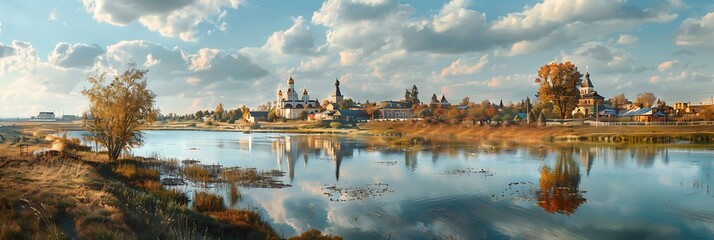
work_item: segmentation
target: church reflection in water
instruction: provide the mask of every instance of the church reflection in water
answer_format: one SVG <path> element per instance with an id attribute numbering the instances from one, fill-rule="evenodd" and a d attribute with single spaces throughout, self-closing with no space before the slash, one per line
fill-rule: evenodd
<path id="1" fill-rule="evenodd" d="M 340 177 L 340 170 L 343 160 L 351 158 L 356 151 L 366 148 L 365 144 L 347 140 L 335 136 L 313 135 L 299 135 L 293 136 L 287 135 L 273 139 L 271 147 L 276 156 L 278 166 L 280 171 L 286 171 L 291 183 L 295 177 L 295 164 L 302 159 L 303 164 L 307 166 L 309 159 L 328 160 L 332 162 L 334 166 L 335 181 L 339 181 Z M 287 169 L 282 168 L 286 165 Z"/>

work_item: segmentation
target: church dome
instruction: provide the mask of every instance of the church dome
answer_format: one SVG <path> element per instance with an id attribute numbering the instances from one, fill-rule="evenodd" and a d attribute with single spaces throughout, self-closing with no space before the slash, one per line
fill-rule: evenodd
<path id="1" fill-rule="evenodd" d="M 282 96 L 283 95 L 282 90 L 278 90 L 278 93 L 276 93 L 280 96 Z"/>
<path id="2" fill-rule="evenodd" d="M 307 94 L 308 94 L 308 93 L 307 89 L 304 89 L 303 93 L 304 95 Z"/>
<path id="3" fill-rule="evenodd" d="M 288 84 L 294 84 L 294 81 L 292 77 L 291 76 L 288 80 Z"/>

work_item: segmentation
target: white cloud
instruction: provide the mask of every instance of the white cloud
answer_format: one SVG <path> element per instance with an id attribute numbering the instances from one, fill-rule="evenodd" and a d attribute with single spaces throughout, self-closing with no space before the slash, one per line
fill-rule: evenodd
<path id="1" fill-rule="evenodd" d="M 709 12 L 704 16 L 700 19 L 692 18 L 688 18 L 684 20 L 678 29 L 678 34 L 676 38 L 676 44 L 684 46 L 710 46 L 714 45 L 714 12 Z"/>
<path id="2" fill-rule="evenodd" d="M 24 73 L 33 71 L 37 66 L 40 60 L 34 47 L 28 42 L 14 40 L 10 45 L 5 45 L 0 43 L 0 77 L 5 73 L 16 72 L 22 72 Z"/>
<path id="3" fill-rule="evenodd" d="M 627 34 L 621 34 L 618 39 L 617 42 L 619 44 L 623 45 L 627 45 L 635 43 L 640 39 L 636 36 Z"/>
<path id="4" fill-rule="evenodd" d="M 13 41 L 10 45 L 0 44 L 0 50 L 5 56 L 0 58 L 0 101 L 7 104 L 0 104 L 0 115 L 7 114 L 28 116 L 35 114 L 31 112 L 37 109 L 64 110 L 68 113 L 77 114 L 84 108 L 83 97 L 79 94 L 89 71 L 107 72 L 111 77 L 125 68 L 127 63 L 134 59 L 143 60 L 139 65 L 148 68 L 147 80 L 150 89 L 159 95 L 159 106 L 169 111 L 186 111 L 187 105 L 174 104 L 179 100 L 188 104 L 195 99 L 212 99 L 235 105 L 252 101 L 256 89 L 264 90 L 260 86 L 253 88 L 254 84 L 261 82 L 268 72 L 247 57 L 238 53 L 232 53 L 219 49 L 201 49 L 194 53 L 188 53 L 177 47 L 171 49 L 146 41 L 122 41 L 106 47 L 106 51 L 97 45 L 58 43 L 48 56 L 46 61 L 41 59 L 31 44 L 27 42 Z M 162 105 L 163 101 L 168 101 L 167 105 Z"/>
<path id="5" fill-rule="evenodd" d="M 91 68 L 95 63 L 97 58 L 105 52 L 103 48 L 96 44 L 89 45 L 87 44 L 76 44 L 72 45 L 65 42 L 59 42 L 48 56 L 49 63 L 56 67 L 64 69 L 74 68 L 77 69 L 84 69 Z"/>
<path id="6" fill-rule="evenodd" d="M 192 41 L 196 39 L 197 29 L 200 24 L 224 17 L 225 16 L 223 8 L 231 8 L 236 9 L 242 2 L 242 0 L 191 0 L 157 1 L 129 0 L 122 1 L 100 0 L 82 0 L 86 10 L 91 13 L 96 20 L 118 26 L 124 26 L 134 22 L 138 22 L 152 31 L 156 31 L 163 36 L 172 37 L 178 37 L 185 41 Z M 215 28 L 224 29 L 228 26 L 220 27 L 220 25 Z"/>
<path id="7" fill-rule="evenodd" d="M 159 59 L 155 59 L 151 53 L 147 55 L 146 56 L 146 60 L 143 65 L 145 68 L 149 68 L 155 65 L 160 63 L 162 61 Z"/>
<path id="8" fill-rule="evenodd" d="M 649 23 L 667 22 L 673 20 L 677 15 L 668 13 L 671 7 L 656 9 L 638 9 L 629 5 L 623 0 L 591 1 L 547 0 L 521 12 L 511 13 L 491 23 L 487 23 L 483 14 L 473 10 L 467 9 L 467 2 L 463 0 L 453 0 L 443 6 L 440 12 L 430 20 L 410 25 L 409 29 L 405 30 L 403 36 L 404 46 L 411 51 L 426 51 L 444 53 L 458 53 L 466 51 L 479 51 L 491 49 L 495 47 L 508 47 L 513 55 L 537 51 L 572 41 L 587 41 L 602 35 L 625 30 Z M 583 29 L 588 29 L 585 35 Z"/>
<path id="9" fill-rule="evenodd" d="M 659 81 L 660 77 L 658 76 L 654 76 L 650 77 L 650 78 L 648 82 L 651 83 L 657 83 Z"/>
<path id="10" fill-rule="evenodd" d="M 664 72 L 668 70 L 674 66 L 674 64 L 678 62 L 678 60 L 669 60 L 671 61 L 666 61 L 658 65 L 658 69 L 660 72 Z"/>
<path id="11" fill-rule="evenodd" d="M 276 54 L 310 54 L 314 52 L 314 39 L 309 30 L 309 27 L 304 24 L 304 20 L 302 16 L 295 19 L 294 24 L 288 29 L 284 31 L 276 31 L 268 38 L 263 48 L 268 50 Z"/>
<path id="12" fill-rule="evenodd" d="M 474 59 L 470 59 L 460 58 L 450 64 L 448 67 L 442 68 L 441 73 L 441 77 L 450 76 L 463 75 L 467 75 L 475 73 L 480 72 L 483 67 L 488 63 L 488 56 L 487 54 L 478 59 L 479 60 Z"/>
<path id="13" fill-rule="evenodd" d="M 57 19 L 57 14 L 56 9 L 52 9 L 50 13 L 49 12 L 48 20 L 51 21 L 56 21 Z"/>
<path id="14" fill-rule="evenodd" d="M 583 44 L 574 50 L 569 54 L 561 53 L 561 58 L 565 61 L 570 61 L 579 66 L 587 66 L 596 71 L 602 73 L 625 72 L 633 72 L 633 66 L 632 65 L 634 58 L 631 53 L 625 50 L 615 47 L 611 43 L 605 42 L 591 41 Z"/>

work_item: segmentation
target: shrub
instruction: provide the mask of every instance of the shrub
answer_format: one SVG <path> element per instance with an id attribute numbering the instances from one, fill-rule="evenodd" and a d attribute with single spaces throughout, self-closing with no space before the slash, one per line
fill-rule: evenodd
<path id="1" fill-rule="evenodd" d="M 193 208 L 197 211 L 201 212 L 205 212 L 224 211 L 226 208 L 222 197 L 217 195 L 203 192 L 198 193 L 194 193 L 194 200 L 193 198 L 194 203 Z"/>
<path id="2" fill-rule="evenodd" d="M 160 177 L 160 174 L 158 170 L 144 168 L 138 167 L 136 163 L 120 163 L 115 166 L 114 171 L 118 175 L 122 176 L 131 181 L 135 181 L 152 180 L 158 181 Z"/>
<path id="3" fill-rule="evenodd" d="M 196 165 L 192 165 L 185 168 L 184 171 L 185 176 L 192 181 L 203 182 L 205 183 L 210 181 L 210 172 L 206 169 L 200 166 Z"/>
<path id="4" fill-rule="evenodd" d="M 330 122 L 330 127 L 331 127 L 336 129 L 341 127 L 343 125 L 339 122 L 332 122 L 331 124 Z"/>

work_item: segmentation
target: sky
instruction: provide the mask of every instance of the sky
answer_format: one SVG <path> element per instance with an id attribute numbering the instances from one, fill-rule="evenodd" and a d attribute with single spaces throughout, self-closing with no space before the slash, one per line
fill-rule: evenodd
<path id="1" fill-rule="evenodd" d="M 87 77 L 96 73 L 118 74 L 132 61 L 140 68 L 149 70 L 146 81 L 157 96 L 157 105 L 163 113 L 191 113 L 201 109 L 214 109 L 219 102 L 232 109 L 244 105 L 254 108 L 263 103 L 275 100 L 277 89 L 286 87 L 286 81 L 291 75 L 299 92 L 306 87 L 312 99 L 326 99 L 334 92 L 332 83 L 339 77 L 342 94 L 359 102 L 403 99 L 405 88 L 417 85 L 421 101 L 428 101 L 432 94 L 443 95 L 453 103 L 467 96 L 473 101 L 518 101 L 527 97 L 534 98 L 538 87 L 534 81 L 538 67 L 551 62 L 572 61 L 583 72 L 589 72 L 596 91 L 607 98 L 622 93 L 633 100 L 639 92 L 650 91 L 671 105 L 675 102 L 711 103 L 714 91 L 714 0 L 523 0 L 501 1 L 312 0 L 307 1 L 257 0 L 10 0 L 0 2 L 0 117 L 30 117 L 41 111 L 53 111 L 58 114 L 79 114 L 87 108 L 87 102 L 80 92 L 87 87 Z"/>

